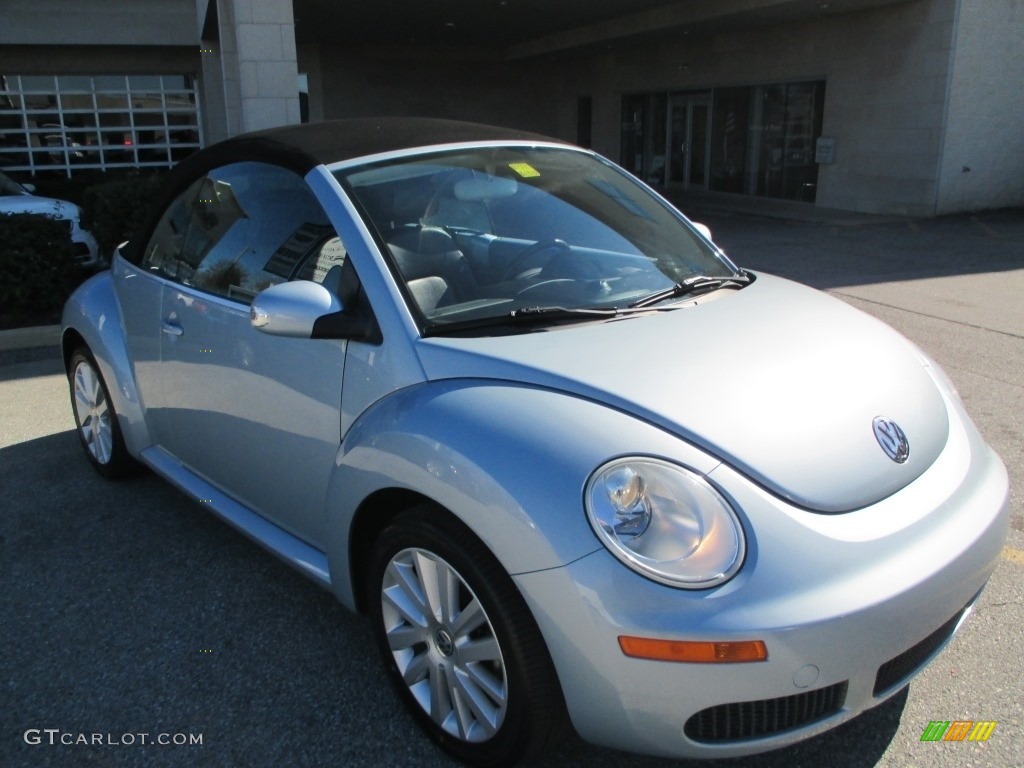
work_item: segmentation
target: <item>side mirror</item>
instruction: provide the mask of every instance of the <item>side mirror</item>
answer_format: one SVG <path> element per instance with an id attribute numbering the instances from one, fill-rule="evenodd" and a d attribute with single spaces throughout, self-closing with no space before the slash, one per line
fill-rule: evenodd
<path id="1" fill-rule="evenodd" d="M 304 338 L 312 338 L 315 324 L 321 317 L 341 312 L 343 308 L 339 299 L 321 284 L 305 280 L 300 280 L 277 284 L 262 291 L 253 299 L 250 309 L 250 321 L 253 328 L 271 335 Z"/>
<path id="2" fill-rule="evenodd" d="M 712 233 L 709 227 L 703 223 L 695 222 L 690 222 L 708 241 L 712 240 Z"/>

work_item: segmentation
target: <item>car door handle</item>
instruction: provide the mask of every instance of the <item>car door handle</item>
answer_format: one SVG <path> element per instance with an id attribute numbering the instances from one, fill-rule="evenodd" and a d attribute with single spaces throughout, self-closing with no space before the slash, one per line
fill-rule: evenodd
<path id="1" fill-rule="evenodd" d="M 182 327 L 173 322 L 165 319 L 162 323 L 162 332 L 170 335 L 174 337 L 180 337 L 184 332 Z"/>

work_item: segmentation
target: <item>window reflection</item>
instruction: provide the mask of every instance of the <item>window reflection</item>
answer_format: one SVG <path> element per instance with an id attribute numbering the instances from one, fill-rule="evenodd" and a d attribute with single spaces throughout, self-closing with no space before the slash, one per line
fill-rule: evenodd
<path id="1" fill-rule="evenodd" d="M 344 265 L 346 252 L 318 201 L 300 176 L 281 168 L 249 161 L 218 168 L 194 184 L 171 205 L 158 224 L 144 254 L 143 267 L 182 284 L 247 304 L 260 290 L 291 279 L 311 279 L 322 283 L 331 269 Z"/>
<path id="2" fill-rule="evenodd" d="M 818 169 L 814 159 L 814 146 L 822 126 L 825 82 L 817 81 L 723 88 L 697 93 L 667 93 L 629 95 L 623 98 L 621 164 L 647 182 L 659 186 L 733 193 L 811 202 L 815 201 Z M 707 103 L 711 105 L 710 133 L 707 129 Z M 670 139 L 666 152 L 666 132 Z"/>

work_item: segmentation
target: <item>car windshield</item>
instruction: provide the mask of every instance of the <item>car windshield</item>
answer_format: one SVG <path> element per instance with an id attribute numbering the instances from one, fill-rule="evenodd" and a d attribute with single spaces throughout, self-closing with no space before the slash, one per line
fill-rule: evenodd
<path id="1" fill-rule="evenodd" d="M 5 195 L 25 195 L 29 193 L 17 183 L 2 173 L 0 173 L 0 194 Z"/>
<path id="2" fill-rule="evenodd" d="M 559 307 L 562 320 L 573 311 L 629 307 L 661 292 L 671 299 L 672 289 L 697 276 L 709 278 L 737 278 L 737 269 L 678 215 L 626 173 L 590 153 L 568 148 L 507 146 L 464 149 L 425 154 L 340 170 L 336 174 L 365 217 L 409 300 L 423 320 L 423 331 L 436 332 L 499 318 L 518 317 L 524 309 Z M 535 317 L 556 317 L 552 312 Z"/>

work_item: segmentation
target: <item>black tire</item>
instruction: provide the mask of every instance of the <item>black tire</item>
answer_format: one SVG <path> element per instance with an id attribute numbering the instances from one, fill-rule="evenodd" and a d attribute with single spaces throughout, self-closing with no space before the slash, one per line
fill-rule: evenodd
<path id="1" fill-rule="evenodd" d="M 540 753 L 566 726 L 565 708 L 556 674 L 540 632 L 520 593 L 502 566 L 471 531 L 445 511 L 429 503 L 400 514 L 379 536 L 370 556 L 367 602 L 377 643 L 392 683 L 419 724 L 441 747 L 458 760 L 474 765 L 507 766 Z M 431 590 L 422 583 L 435 578 L 456 588 L 441 591 L 457 596 L 455 611 L 447 611 L 439 604 L 435 612 L 421 599 L 426 625 L 421 628 L 407 619 L 409 610 L 416 614 L 421 607 L 404 603 L 405 616 L 394 601 L 411 598 L 416 590 L 403 590 L 401 583 L 415 584 L 423 597 Z M 397 637 L 399 649 L 393 651 L 389 631 Z M 405 679 L 399 665 L 411 675 Z M 475 610 L 474 601 L 482 610 L 482 616 Z"/>
<path id="2" fill-rule="evenodd" d="M 108 479 L 119 479 L 134 473 L 138 466 L 127 451 L 109 392 L 95 359 L 87 348 L 79 347 L 72 353 L 68 367 L 69 392 L 78 436 L 88 459 L 98 473 Z"/>

